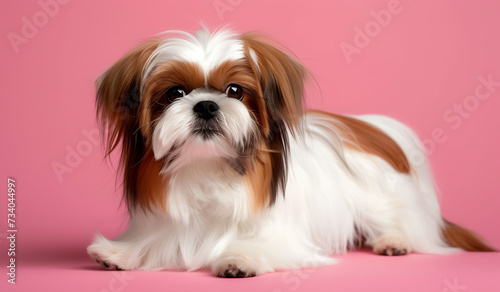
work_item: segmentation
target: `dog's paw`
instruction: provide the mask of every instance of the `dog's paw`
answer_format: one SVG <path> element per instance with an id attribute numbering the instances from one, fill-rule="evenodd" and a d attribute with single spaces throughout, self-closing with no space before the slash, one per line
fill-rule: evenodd
<path id="1" fill-rule="evenodd" d="M 252 277 L 256 276 L 256 272 L 248 271 L 244 270 L 233 264 L 228 264 L 227 267 L 219 269 L 217 272 L 217 276 L 219 277 L 230 278 L 239 278 Z"/>
<path id="2" fill-rule="evenodd" d="M 119 271 L 121 271 L 125 269 L 123 269 L 119 267 L 115 264 L 111 263 L 109 263 L 106 261 L 102 260 L 97 257 L 95 259 L 98 264 L 99 264 L 106 270 L 115 271 L 113 270 Z"/>
<path id="3" fill-rule="evenodd" d="M 90 257 L 103 267 L 106 270 L 134 270 L 138 268 L 135 261 L 131 261 L 130 255 L 131 253 L 129 249 L 123 244 L 108 240 L 101 236 L 97 236 L 93 243 L 86 249 Z"/>
<path id="4" fill-rule="evenodd" d="M 401 238 L 392 236 L 381 237 L 374 245 L 373 248 L 373 252 L 380 255 L 393 256 L 404 255 L 410 252 L 410 246 L 406 242 L 406 241 Z"/>
<path id="5" fill-rule="evenodd" d="M 255 264 L 253 262 L 244 257 L 232 256 L 228 256 L 216 262 L 212 267 L 212 271 L 215 276 L 227 278 L 238 278 L 253 277 L 259 274 L 257 270 L 253 265 Z"/>
<path id="6" fill-rule="evenodd" d="M 383 250 L 378 254 L 382 255 L 393 256 L 401 255 L 405 255 L 408 253 L 406 249 L 388 248 Z"/>

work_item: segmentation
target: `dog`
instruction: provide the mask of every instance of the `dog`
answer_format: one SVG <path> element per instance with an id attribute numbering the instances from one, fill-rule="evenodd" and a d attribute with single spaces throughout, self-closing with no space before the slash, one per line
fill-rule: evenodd
<path id="1" fill-rule="evenodd" d="M 210 31 L 205 28 L 193 34 L 181 31 L 170 31 L 159 37 L 147 40 L 122 57 L 97 80 L 97 111 L 107 143 L 107 154 L 119 148 L 124 194 L 130 216 L 129 229 L 111 241 L 98 234 L 87 250 L 90 256 L 108 270 L 156 270 L 165 269 L 186 270 L 209 269 L 219 277 L 250 277 L 277 270 L 320 266 L 336 263 L 331 255 L 364 245 L 372 248 L 375 254 L 391 256 L 403 255 L 411 252 L 441 254 L 469 251 L 490 251 L 494 250 L 472 232 L 445 220 L 441 215 L 432 175 L 426 160 L 409 158 L 424 151 L 415 133 L 405 125 L 388 117 L 373 115 L 347 116 L 303 109 L 304 84 L 309 74 L 303 65 L 264 36 L 254 33 L 238 34 L 228 29 Z"/>

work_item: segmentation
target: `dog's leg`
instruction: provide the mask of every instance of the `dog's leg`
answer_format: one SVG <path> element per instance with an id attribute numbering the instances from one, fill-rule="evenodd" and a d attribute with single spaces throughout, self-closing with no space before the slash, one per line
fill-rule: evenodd
<path id="1" fill-rule="evenodd" d="M 394 235 L 396 236 L 390 235 L 382 235 L 377 239 L 373 245 L 373 252 L 380 255 L 394 256 L 401 255 L 405 255 L 411 251 L 410 246 L 406 239 L 402 236 Z"/>
<path id="2" fill-rule="evenodd" d="M 258 255 L 240 254 L 234 254 L 226 253 L 213 263 L 212 267 L 212 271 L 215 276 L 229 278 L 236 278 L 253 277 L 257 275 L 268 271 L 263 268 L 261 263 L 259 263 Z"/>
<path id="3" fill-rule="evenodd" d="M 364 215 L 359 226 L 365 239 L 365 244 L 372 247 L 374 253 L 389 256 L 404 255 L 412 251 L 412 244 L 410 240 L 402 229 L 404 217 L 399 213 L 405 211 L 405 208 L 400 205 L 398 206 L 390 199 L 377 197 L 377 199 L 372 201 L 365 205 Z"/>
<path id="4" fill-rule="evenodd" d="M 131 270 L 139 268 L 138 264 L 134 264 L 134 261 L 130 259 L 131 250 L 129 245 L 125 243 L 111 240 L 109 240 L 98 234 L 95 239 L 91 245 L 86 249 L 91 258 L 101 265 L 104 269 L 109 270 Z"/>
<path id="5" fill-rule="evenodd" d="M 230 278 L 251 277 L 279 269 L 294 269 L 323 266 L 336 263 L 336 260 L 329 257 L 327 253 L 311 242 L 306 240 L 304 235 L 295 234 L 291 230 L 290 232 L 267 234 L 266 236 L 242 240 L 237 240 L 230 243 L 223 253 L 214 260 L 211 264 L 212 273 L 216 276 Z"/>

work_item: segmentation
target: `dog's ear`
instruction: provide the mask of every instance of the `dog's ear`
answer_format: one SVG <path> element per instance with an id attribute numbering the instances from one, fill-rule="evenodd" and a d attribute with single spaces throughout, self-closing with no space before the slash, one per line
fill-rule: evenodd
<path id="1" fill-rule="evenodd" d="M 138 120 L 138 113 L 140 106 L 140 84 L 144 67 L 149 57 L 162 41 L 159 39 L 151 39 L 137 46 L 120 59 L 96 80 L 97 94 L 96 103 L 98 116 L 100 120 L 103 133 L 107 132 L 106 147 L 107 154 L 113 151 L 119 143 L 124 137 L 126 131 L 131 129 Z"/>
<path id="2" fill-rule="evenodd" d="M 129 211 L 136 206 L 140 205 L 145 209 L 151 209 L 152 204 L 161 208 L 164 204 L 160 199 L 153 199 L 155 194 L 163 194 L 157 189 L 165 183 L 159 175 L 161 163 L 154 161 L 153 154 L 144 146 L 147 140 L 139 130 L 141 101 L 141 80 L 148 59 L 162 41 L 161 39 L 151 39 L 137 46 L 120 59 L 97 79 L 97 113 L 100 120 L 102 132 L 105 136 L 107 156 L 121 143 L 121 150 L 120 167 L 123 172 L 123 185 L 124 195 Z"/>
<path id="3" fill-rule="evenodd" d="M 252 64 L 255 72 L 259 79 L 267 117 L 267 127 L 263 124 L 262 132 L 267 141 L 268 154 L 272 168 L 270 182 L 270 204 L 274 204 L 279 189 L 285 190 L 287 175 L 287 165 L 289 144 L 288 133 L 294 134 L 298 129 L 299 120 L 303 112 L 303 105 L 304 83 L 308 71 L 297 61 L 274 46 L 262 36 L 254 33 L 248 33 L 240 37 L 245 46 L 247 58 Z"/>
<path id="4" fill-rule="evenodd" d="M 265 40 L 265 37 L 254 33 L 248 33 L 240 36 L 248 50 L 247 52 L 251 61 L 256 64 L 258 77 L 259 75 L 264 101 L 265 99 L 267 113 L 270 119 L 279 124 L 285 126 L 293 133 L 303 110 L 303 104 L 304 82 L 307 75 L 307 70 L 298 62 Z"/>

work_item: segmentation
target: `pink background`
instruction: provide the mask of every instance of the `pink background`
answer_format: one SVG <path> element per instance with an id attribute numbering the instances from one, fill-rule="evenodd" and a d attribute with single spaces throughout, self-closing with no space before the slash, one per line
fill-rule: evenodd
<path id="1" fill-rule="evenodd" d="M 354 1 L 185 0 L 181 1 L 74 1 L 53 6 L 49 16 L 37 1 L 8 1 L 0 11 L 1 131 L 0 167 L 3 192 L 7 192 L 7 176 L 17 180 L 17 286 L 7 285 L 6 199 L 0 207 L 0 256 L 1 286 L 13 291 L 133 291 L 167 291 L 198 289 L 214 290 L 226 289 L 271 291 L 356 290 L 386 291 L 390 289 L 412 291 L 499 291 L 500 253 L 479 254 L 473 253 L 448 256 L 416 255 L 394 258 L 379 257 L 363 251 L 354 252 L 341 256 L 343 264 L 312 270 L 274 273 L 253 279 L 223 280 L 211 277 L 208 272 L 102 272 L 86 255 L 84 250 L 97 230 L 110 238 L 116 235 L 126 226 L 126 210 L 120 206 L 120 189 L 115 187 L 115 164 L 104 161 L 101 147 L 85 136 L 84 131 L 95 131 L 94 79 L 138 42 L 157 33 L 172 29 L 194 31 L 202 20 L 210 28 L 231 24 L 239 32 L 255 30 L 270 34 L 291 50 L 311 71 L 315 79 L 308 90 L 307 102 L 310 107 L 346 114 L 378 113 L 397 118 L 414 128 L 429 148 L 429 155 L 441 193 L 442 212 L 446 218 L 476 231 L 496 248 L 500 248 L 500 153 L 499 111 L 500 107 L 500 86 L 492 86 L 489 99 L 481 100 L 473 97 L 482 77 L 500 82 L 499 1 L 392 1 L 388 0 Z M 391 19 L 381 26 L 371 12 L 386 10 L 392 8 Z M 57 176 L 53 169 L 53 163 L 68 165 L 70 172 Z M 349 61 L 340 48 L 346 44 L 357 46 Z M 465 103 L 467 110 L 462 116 L 454 112 L 456 105 Z M 80 159 L 67 161 L 68 152 L 81 151 Z M 370 36 L 359 43 L 358 31 L 367 29 Z M 39 26 L 36 30 L 28 31 L 24 19 Z M 13 45 L 10 38 L 26 38 L 24 43 Z M 225 11 L 216 11 L 216 5 L 225 6 Z"/>

